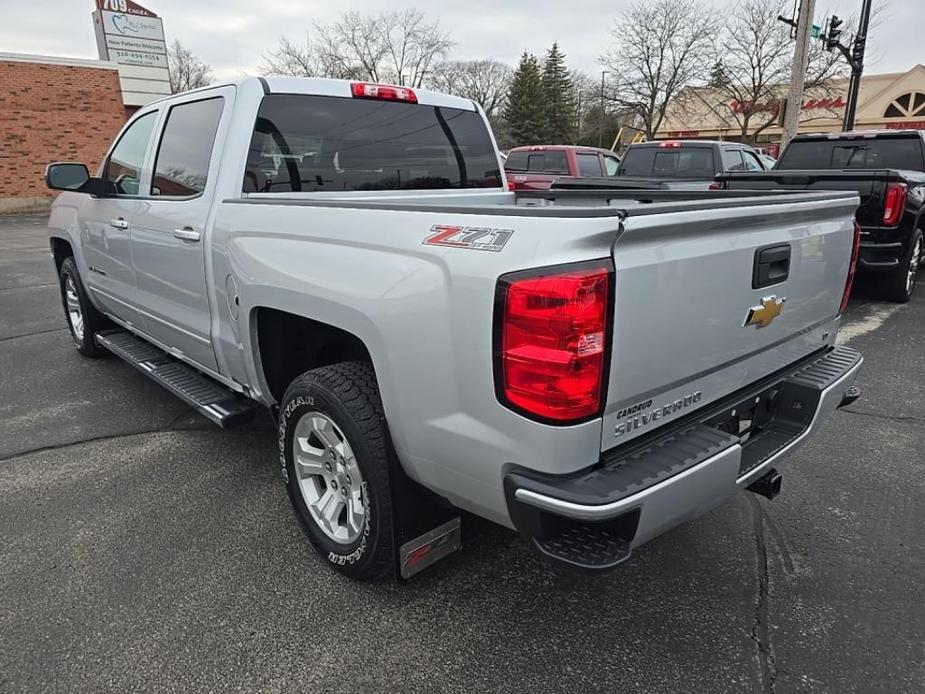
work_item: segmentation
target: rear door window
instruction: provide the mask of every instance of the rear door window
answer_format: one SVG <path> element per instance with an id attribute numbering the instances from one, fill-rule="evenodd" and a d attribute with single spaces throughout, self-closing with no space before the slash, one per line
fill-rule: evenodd
<path id="1" fill-rule="evenodd" d="M 604 155 L 604 162 L 607 176 L 612 176 L 616 175 L 619 167 L 619 160 L 614 157 Z"/>
<path id="2" fill-rule="evenodd" d="M 579 153 L 576 155 L 578 163 L 579 173 L 581 177 L 600 177 L 602 173 L 599 156 L 595 153 Z"/>
<path id="3" fill-rule="evenodd" d="M 468 188 L 501 186 L 497 156 L 483 119 L 474 111 L 399 102 L 304 95 L 281 95 L 265 95 L 259 109 L 249 149 L 243 184 L 245 192 L 321 191 L 325 192 Z"/>
<path id="4" fill-rule="evenodd" d="M 208 177 L 209 163 L 225 99 L 218 97 L 203 100 L 178 104 L 170 108 L 156 157 L 151 188 L 151 195 L 170 197 L 186 197 L 196 195 L 204 191 Z"/>
<path id="5" fill-rule="evenodd" d="M 741 150 L 734 148 L 725 147 L 722 152 L 724 168 L 725 171 L 740 171 L 744 169 L 744 167 Z"/>

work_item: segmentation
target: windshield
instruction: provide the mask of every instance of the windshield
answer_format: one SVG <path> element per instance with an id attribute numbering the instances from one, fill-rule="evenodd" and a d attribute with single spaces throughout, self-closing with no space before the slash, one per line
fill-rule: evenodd
<path id="1" fill-rule="evenodd" d="M 618 175 L 663 178 L 698 178 L 713 179 L 715 172 L 712 147 L 681 147 L 665 148 L 664 147 L 629 147 L 621 161 Z"/>
<path id="2" fill-rule="evenodd" d="M 795 140 L 785 150 L 777 165 L 776 169 L 899 169 L 920 171 L 925 170 L 920 141 L 917 136 L 902 137 L 808 140 Z"/>
<path id="3" fill-rule="evenodd" d="M 246 192 L 411 190 L 418 189 L 448 189 L 501 186 L 497 156 L 484 121 L 477 112 L 458 109 L 378 100 L 302 95 L 268 95 L 261 101 L 249 150 L 243 185 Z"/>

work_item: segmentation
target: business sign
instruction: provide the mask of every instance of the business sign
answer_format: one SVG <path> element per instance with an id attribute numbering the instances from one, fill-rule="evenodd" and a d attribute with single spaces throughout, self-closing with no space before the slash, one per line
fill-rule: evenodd
<path id="1" fill-rule="evenodd" d="M 153 12 L 130 0 L 95 0 L 97 9 L 92 13 L 100 58 L 118 63 L 124 103 L 128 106 L 139 106 L 170 93 L 167 48 L 162 19 Z"/>
<path id="2" fill-rule="evenodd" d="M 730 109 L 735 113 L 749 113 L 769 112 L 778 113 L 781 107 L 781 102 L 775 99 L 770 99 L 764 102 L 741 101 L 735 100 L 729 102 Z M 801 104 L 801 110 L 805 110 L 828 109 L 828 110 L 845 108 L 845 103 L 841 96 L 835 98 L 809 99 Z"/>

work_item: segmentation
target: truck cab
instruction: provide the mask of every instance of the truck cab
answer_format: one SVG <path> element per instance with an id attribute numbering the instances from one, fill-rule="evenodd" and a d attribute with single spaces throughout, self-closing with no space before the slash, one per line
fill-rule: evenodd
<path id="1" fill-rule="evenodd" d="M 509 153 L 504 166 L 513 190 L 545 190 L 550 188 L 556 180 L 563 177 L 590 178 L 612 177 L 616 175 L 621 160 L 613 151 L 599 148 L 564 145 L 539 145 L 535 146 L 513 148 Z"/>

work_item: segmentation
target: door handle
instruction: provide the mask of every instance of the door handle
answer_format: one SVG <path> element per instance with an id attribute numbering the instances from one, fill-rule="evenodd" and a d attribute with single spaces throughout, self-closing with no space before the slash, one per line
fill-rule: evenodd
<path id="1" fill-rule="evenodd" d="M 756 249 L 754 260 L 752 282 L 753 289 L 758 289 L 785 281 L 789 275 L 791 255 L 791 244 L 782 244 Z"/>
<path id="2" fill-rule="evenodd" d="M 121 217 L 114 219 L 110 220 L 109 225 L 114 228 L 123 230 L 128 229 L 129 225 L 127 221 Z"/>
<path id="3" fill-rule="evenodd" d="M 173 232 L 174 237 L 186 241 L 197 242 L 200 240 L 201 236 L 200 232 L 189 228 L 185 228 L 181 229 L 175 229 Z"/>

